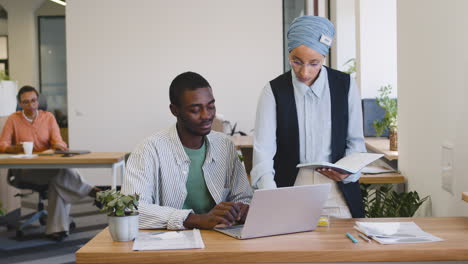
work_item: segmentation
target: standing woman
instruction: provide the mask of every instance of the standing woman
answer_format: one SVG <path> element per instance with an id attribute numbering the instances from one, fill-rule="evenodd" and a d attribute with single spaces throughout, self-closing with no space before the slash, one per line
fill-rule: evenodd
<path id="1" fill-rule="evenodd" d="M 302 16 L 294 20 L 288 31 L 288 47 L 291 70 L 277 77 L 266 84 L 260 96 L 257 108 L 255 128 L 252 179 L 253 188 L 262 189 L 300 185 L 331 183 L 332 188 L 323 213 L 331 216 L 343 218 L 364 217 L 363 204 L 359 184 L 360 173 L 350 175 L 340 173 L 331 169 L 319 169 L 315 171 L 307 168 L 296 169 L 296 165 L 303 163 L 325 161 L 334 163 L 343 157 L 355 152 L 366 152 L 363 135 L 361 101 L 355 82 L 349 75 L 322 65 L 332 44 L 335 31 L 332 23 L 326 18 L 315 16 Z"/>

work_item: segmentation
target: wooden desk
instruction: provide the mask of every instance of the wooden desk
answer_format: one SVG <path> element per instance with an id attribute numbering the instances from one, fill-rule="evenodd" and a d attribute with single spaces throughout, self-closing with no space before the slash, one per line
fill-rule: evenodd
<path id="1" fill-rule="evenodd" d="M 251 136 L 241 136 L 235 135 L 237 136 L 231 136 L 231 140 L 232 140 L 236 148 L 242 152 L 242 156 L 244 157 L 244 163 L 248 177 L 249 177 L 250 180 L 250 171 L 252 170 L 253 162 L 253 137 Z"/>
<path id="2" fill-rule="evenodd" d="M 107 229 L 103 231 L 76 252 L 76 264 L 103 263 L 260 263 L 339 262 L 354 262 L 431 261 L 468 261 L 468 217 L 447 217 L 445 218 L 424 218 L 360 219 L 364 221 L 414 221 L 425 231 L 442 238 L 443 242 L 390 245 L 381 245 L 376 242 L 367 243 L 360 239 L 352 227 L 356 219 L 331 219 L 331 227 L 318 227 L 316 231 L 269 237 L 246 240 L 238 240 L 214 231 L 202 231 L 202 236 L 206 249 L 153 251 L 132 251 L 133 242 L 113 242 Z M 344 235 L 348 231 L 359 239 L 359 243 L 353 243 Z"/>
<path id="3" fill-rule="evenodd" d="M 251 136 L 241 136 L 235 135 L 237 136 L 231 136 L 231 140 L 232 140 L 237 149 L 248 148 L 253 148 L 253 137 Z"/>
<path id="4" fill-rule="evenodd" d="M 465 200 L 463 201 L 468 202 L 468 192 L 463 192 L 462 195 L 462 200 Z"/>
<path id="5" fill-rule="evenodd" d="M 253 136 L 231 136 L 231 140 L 232 140 L 237 149 L 241 150 L 244 157 L 244 163 L 246 167 L 247 174 L 251 175 L 250 174 L 252 167 Z M 386 173 L 384 174 L 363 174 L 360 179 L 360 182 L 366 184 L 375 184 L 396 183 L 398 184 L 405 183 L 405 177 L 398 173 Z M 369 138 L 371 142 L 379 142 L 380 144 L 384 144 L 378 140 L 386 138 Z M 396 152 L 396 158 L 398 158 L 398 152 Z M 395 155 L 392 155 L 391 158 L 395 158 Z M 367 138 L 366 139 L 366 147 L 367 145 Z M 387 141 L 388 144 L 388 138 Z"/>
<path id="6" fill-rule="evenodd" d="M 359 180 L 360 183 L 369 184 L 385 184 L 389 183 L 402 184 L 406 181 L 404 176 L 398 173 L 384 173 L 382 174 L 362 174 Z"/>
<path id="7" fill-rule="evenodd" d="M 126 153 L 122 152 L 94 152 L 92 153 L 77 155 L 70 157 L 62 157 L 61 155 L 41 156 L 29 159 L 15 158 L 0 158 L 0 168 L 35 168 L 39 169 L 54 168 L 112 168 L 112 188 L 116 188 L 117 180 L 117 169 L 120 168 L 121 172 L 121 177 L 123 177 L 125 166 L 125 162 L 124 158 Z"/>
<path id="8" fill-rule="evenodd" d="M 384 137 L 366 137 L 365 140 L 365 144 L 367 149 L 373 152 L 378 153 L 384 154 L 385 158 L 391 161 L 394 160 L 398 160 L 398 151 L 390 151 L 389 148 L 389 139 Z"/>

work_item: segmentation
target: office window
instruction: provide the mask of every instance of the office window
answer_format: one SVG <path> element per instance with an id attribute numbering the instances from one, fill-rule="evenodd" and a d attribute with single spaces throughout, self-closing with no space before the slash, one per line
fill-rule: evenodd
<path id="1" fill-rule="evenodd" d="M 40 64 L 40 90 L 42 94 L 46 96 L 48 104 L 48 110 L 54 114 L 61 128 L 68 127 L 67 119 L 67 88 L 66 65 L 65 20 L 65 16 L 38 16 L 39 32 Z"/>

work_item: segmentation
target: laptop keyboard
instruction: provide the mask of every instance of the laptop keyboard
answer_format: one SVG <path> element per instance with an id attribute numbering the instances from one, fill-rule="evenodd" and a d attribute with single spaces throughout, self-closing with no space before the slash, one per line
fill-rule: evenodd
<path id="1" fill-rule="evenodd" d="M 233 225 L 235 226 L 231 226 L 216 228 L 219 230 L 227 231 L 229 233 L 233 235 L 240 236 L 241 234 L 242 228 L 243 230 L 244 225 Z"/>

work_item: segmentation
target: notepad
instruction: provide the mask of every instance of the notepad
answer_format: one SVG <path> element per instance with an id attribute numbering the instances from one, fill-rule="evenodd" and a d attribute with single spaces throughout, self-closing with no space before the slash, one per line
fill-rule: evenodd
<path id="1" fill-rule="evenodd" d="M 92 151 L 86 150 L 55 150 L 55 154 L 72 154 L 76 155 L 83 154 L 87 154 L 91 152 Z"/>
<path id="2" fill-rule="evenodd" d="M 384 156 L 383 154 L 371 153 L 353 153 L 350 155 L 346 156 L 334 163 L 324 162 L 319 162 L 305 163 L 297 165 L 297 168 L 302 168 L 304 167 L 312 169 L 325 168 L 329 168 L 337 171 L 341 173 L 350 174 L 354 174 L 358 172 L 366 166 L 376 160 Z"/>
<path id="3" fill-rule="evenodd" d="M 412 243 L 418 243 L 433 242 L 442 241 L 444 240 L 431 234 L 423 231 L 416 223 L 412 222 L 364 222 L 356 221 L 355 229 L 363 233 L 367 236 L 373 239 L 382 244 L 389 244 Z"/>
<path id="4" fill-rule="evenodd" d="M 194 229 L 192 230 L 177 231 L 161 232 L 139 232 L 135 240 L 133 247 L 133 251 L 158 250 L 165 250 L 184 249 L 205 248 L 199 229 Z"/>
<path id="5" fill-rule="evenodd" d="M 29 155 L 25 154 L 18 154 L 16 155 L 12 155 L 11 158 L 29 159 L 32 158 L 39 156 L 37 154 L 33 154 Z"/>

